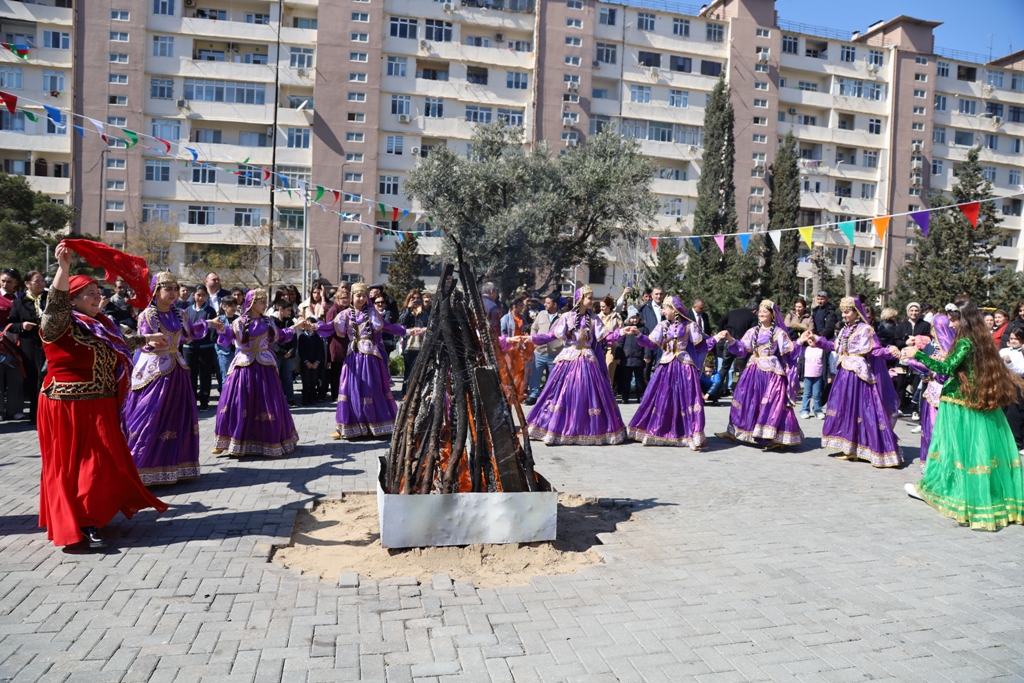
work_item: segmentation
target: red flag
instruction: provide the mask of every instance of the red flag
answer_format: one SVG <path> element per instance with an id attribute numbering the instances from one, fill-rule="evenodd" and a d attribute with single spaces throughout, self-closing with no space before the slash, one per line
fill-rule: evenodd
<path id="1" fill-rule="evenodd" d="M 149 305 L 152 298 L 149 279 L 149 268 L 144 258 L 131 255 L 113 248 L 101 242 L 83 239 L 64 239 L 61 243 L 82 256 L 92 267 L 105 269 L 105 280 L 112 283 L 120 276 L 136 294 L 129 302 L 132 306 L 141 309 Z"/>
<path id="2" fill-rule="evenodd" d="M 399 210 L 397 207 L 393 207 L 393 221 L 398 221 L 399 219 Z"/>
<path id="3" fill-rule="evenodd" d="M 331 190 L 335 197 L 334 202 L 332 206 L 336 205 L 340 199 L 340 192 L 336 190 Z"/>
<path id="4" fill-rule="evenodd" d="M 980 206 L 980 202 L 977 201 L 968 203 L 960 204 L 957 206 L 975 229 L 976 229 L 979 215 Z"/>
<path id="5" fill-rule="evenodd" d="M 263 181 L 264 183 L 270 178 L 271 174 L 270 170 L 264 169 L 263 170 Z"/>
<path id="6" fill-rule="evenodd" d="M 153 138 L 162 144 L 163 144 L 165 148 L 164 153 L 166 154 L 170 154 L 171 144 L 169 141 L 159 138 Z"/>
<path id="7" fill-rule="evenodd" d="M 0 92 L 0 98 L 6 106 L 9 111 L 14 116 L 16 112 L 16 107 L 18 99 L 17 96 L 4 92 Z"/>
<path id="8" fill-rule="evenodd" d="M 658 238 L 649 238 L 649 241 L 652 247 L 652 251 L 656 251 L 657 250 Z"/>

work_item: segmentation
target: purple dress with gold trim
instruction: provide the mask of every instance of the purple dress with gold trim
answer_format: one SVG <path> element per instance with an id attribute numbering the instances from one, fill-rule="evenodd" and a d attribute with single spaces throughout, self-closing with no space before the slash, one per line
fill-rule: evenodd
<path id="1" fill-rule="evenodd" d="M 538 346 L 547 344 L 557 338 L 564 342 L 565 346 L 555 359 L 548 381 L 527 418 L 529 435 L 549 445 L 597 445 L 622 443 L 625 437 L 625 428 L 608 378 L 601 344 L 612 344 L 622 336 L 621 328 L 607 335 L 598 316 L 571 311 L 558 319 L 547 334 L 531 335 L 531 341 Z"/>
<path id="2" fill-rule="evenodd" d="M 928 384 L 922 392 L 922 400 L 920 406 L 921 441 L 919 459 L 922 464 L 926 463 L 934 427 L 940 403 L 942 389 L 948 378 L 943 375 L 938 375 L 914 359 L 908 359 L 907 364 L 908 368 L 928 375 Z M 944 359 L 952 347 L 956 332 L 951 328 L 949 317 L 943 314 L 935 315 L 932 324 L 932 329 L 939 348 L 935 356 L 939 360 Z"/>
<path id="3" fill-rule="evenodd" d="M 793 342 L 785 328 L 778 326 L 767 328 L 759 325 L 746 332 L 742 338 L 729 344 L 728 351 L 737 356 L 753 355 L 738 382 L 734 393 L 727 432 L 738 440 L 761 445 L 771 442 L 786 446 L 795 446 L 802 443 L 804 436 L 795 414 L 797 370 L 796 361 L 804 353 L 804 347 Z"/>
<path id="4" fill-rule="evenodd" d="M 898 400 L 884 361 L 892 357 L 890 351 L 881 345 L 873 328 L 864 321 L 842 327 L 833 342 L 818 336 L 816 347 L 838 354 L 838 368 L 829 397 L 823 429 L 822 446 L 839 452 L 848 457 L 867 460 L 875 467 L 896 467 L 902 463 L 902 454 L 893 430 L 897 416 Z"/>
<path id="5" fill-rule="evenodd" d="M 215 432 L 216 438 L 215 448 L 224 450 L 231 456 L 254 455 L 280 457 L 292 453 L 296 448 L 298 437 L 279 376 L 275 354 L 271 348 L 274 343 L 287 343 L 295 336 L 291 328 L 279 328 L 267 317 L 252 318 L 244 316 L 237 319 L 218 336 L 218 343 L 224 346 L 235 343 L 237 351 L 229 367 L 222 394 L 218 404 Z"/>
<path id="6" fill-rule="evenodd" d="M 638 344 L 653 349 L 662 348 L 661 358 L 639 406 L 627 429 L 629 437 L 645 445 L 686 446 L 696 451 L 706 443 L 704 406 L 698 364 L 717 341 L 712 337 L 706 338 L 695 324 L 683 321 L 671 322 L 663 319 L 649 336 L 638 335 Z"/>
<path id="7" fill-rule="evenodd" d="M 179 349 L 181 344 L 206 335 L 209 328 L 206 321 L 191 322 L 176 308 L 160 313 L 154 306 L 150 306 L 138 317 L 138 334 L 164 333 L 169 343 L 167 348 L 142 347 L 131 378 L 131 387 L 123 411 L 129 447 L 141 479 L 145 485 L 168 484 L 199 477 L 199 454 L 198 419 L 195 396 L 188 367 Z"/>
<path id="8" fill-rule="evenodd" d="M 385 322 L 373 308 L 368 305 L 359 311 L 348 309 L 341 311 L 334 320 L 320 323 L 317 330 L 321 337 L 329 337 L 334 334 L 349 338 L 349 350 L 344 362 L 339 381 L 339 398 L 336 415 L 338 435 L 345 439 L 363 436 L 383 436 L 393 433 L 397 407 L 390 388 L 390 376 L 387 362 L 382 353 L 383 348 L 382 333 L 405 337 L 407 331 L 403 326 Z"/>

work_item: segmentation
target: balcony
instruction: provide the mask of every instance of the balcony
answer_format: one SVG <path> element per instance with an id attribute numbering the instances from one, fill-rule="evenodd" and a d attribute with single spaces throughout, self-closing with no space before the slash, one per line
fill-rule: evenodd
<path id="1" fill-rule="evenodd" d="M 651 180 L 650 187 L 651 192 L 655 194 L 676 197 L 697 197 L 697 179 L 677 180 L 655 178 Z"/>
<path id="2" fill-rule="evenodd" d="M 273 103 L 260 105 L 217 102 L 210 102 L 193 100 L 189 102 L 188 119 L 230 121 L 244 123 L 257 123 L 269 125 L 273 122 Z M 296 112 L 298 116 L 302 116 L 302 112 Z M 280 110 L 283 112 L 292 110 Z"/>
<path id="3" fill-rule="evenodd" d="M 61 8 L 38 4 L 32 4 L 7 0 L 1 0 L 0 5 L 0 11 L 5 22 L 14 21 L 73 27 L 74 19 L 74 10 L 70 8 Z"/>
<path id="4" fill-rule="evenodd" d="M 22 151 L 27 153 L 32 152 L 37 156 L 56 153 L 70 154 L 71 147 L 69 135 L 45 134 L 35 134 L 19 131 L 1 130 L 0 135 L 0 149 Z M 42 118 L 35 126 L 44 126 Z M 27 126 L 31 122 L 26 122 Z"/>
<path id="5" fill-rule="evenodd" d="M 272 65 L 251 64 L 197 60 L 184 57 L 147 57 L 147 71 L 154 75 L 163 75 L 220 80 L 270 83 L 274 82 L 274 69 Z"/>
<path id="6" fill-rule="evenodd" d="M 160 15 L 150 15 L 147 19 L 147 28 L 152 31 L 181 34 L 192 36 L 230 41 L 272 43 L 277 41 L 276 25 L 249 23 L 242 21 L 219 20 L 191 17 L 180 17 Z"/>
<path id="7" fill-rule="evenodd" d="M 70 178 L 63 178 L 36 176 L 26 176 L 29 184 L 33 190 L 49 195 L 55 195 L 59 196 L 68 194 L 70 191 Z"/>

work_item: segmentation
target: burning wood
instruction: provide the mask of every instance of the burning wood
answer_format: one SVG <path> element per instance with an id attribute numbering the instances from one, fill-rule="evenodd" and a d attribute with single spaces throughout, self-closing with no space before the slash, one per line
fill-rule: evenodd
<path id="1" fill-rule="evenodd" d="M 513 408 L 521 426 L 526 423 L 514 386 L 489 323 L 473 274 L 460 258 L 457 276 L 453 264 L 445 264 L 419 355 L 409 377 L 404 400 L 399 411 L 383 478 L 388 493 L 530 492 L 550 490 L 546 481 L 534 473 L 532 453 L 526 429 L 516 430 Z"/>

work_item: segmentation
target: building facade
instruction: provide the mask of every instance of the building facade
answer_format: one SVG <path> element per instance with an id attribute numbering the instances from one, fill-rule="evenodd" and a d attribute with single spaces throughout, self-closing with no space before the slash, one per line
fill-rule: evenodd
<path id="1" fill-rule="evenodd" d="M 112 0 L 102 3 L 43 0 L 0 4 L 0 33 L 6 42 L 30 45 L 30 59 L 0 51 L 0 90 L 80 113 L 84 137 L 48 119 L 39 104 L 36 123 L 4 112 L 0 142 L 5 171 L 28 175 L 36 189 L 80 209 L 76 229 L 130 249 L 148 244 L 150 258 L 196 280 L 212 265 L 274 282 L 309 279 L 384 281 L 395 240 L 305 202 L 300 192 L 270 192 L 258 169 L 275 169 L 294 189 L 303 182 L 342 190 L 336 209 L 367 225 L 431 233 L 420 241 L 425 255 L 438 252 L 437 227 L 420 220 L 402 190 L 410 170 L 438 144 L 469 154 L 474 125 L 498 120 L 523 127 L 527 144 L 546 143 L 555 152 L 572 148 L 608 125 L 637 140 L 658 168 L 650 186 L 662 204 L 654 236 L 670 238 L 690 233 L 703 149 L 704 106 L 719 76 L 728 78 L 735 112 L 735 179 L 740 231 L 764 231 L 770 194 L 767 179 L 779 139 L 791 130 L 798 139 L 801 170 L 801 226 L 856 221 L 854 246 L 836 229 L 816 229 L 814 242 L 824 245 L 839 270 L 852 258 L 856 271 L 890 288 L 916 233 L 907 217 L 896 217 L 882 239 L 869 219 L 923 208 L 930 189 L 948 190 L 967 149 L 981 144 L 986 176 L 991 177 L 1006 235 L 991 268 L 1022 267 L 1020 186 L 1024 159 L 1024 52 L 997 59 L 935 47 L 935 22 L 902 16 L 853 32 L 796 24 L 777 16 L 774 0 L 718 0 L 702 7 L 648 0 L 629 5 L 591 0 L 282 0 Z M 599 294 L 617 291 L 634 278 L 634 263 L 613 252 L 604 271 L 566 273 L 565 289 L 587 280 Z M 89 119 L 187 145 L 209 164 L 116 139 L 103 143 Z M 379 201 L 413 210 L 397 222 L 374 208 Z M 266 272 L 272 243 L 274 272 Z"/>

